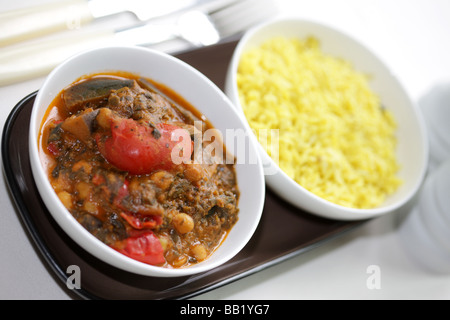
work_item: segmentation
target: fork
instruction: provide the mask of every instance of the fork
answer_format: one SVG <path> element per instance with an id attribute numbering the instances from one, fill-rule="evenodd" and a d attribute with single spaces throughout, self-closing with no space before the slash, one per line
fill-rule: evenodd
<path id="1" fill-rule="evenodd" d="M 99 30 L 87 32 L 83 31 L 41 41 L 37 41 L 23 45 L 15 45 L 4 48 L 0 51 L 0 86 L 14 83 L 36 77 L 43 76 L 64 60 L 77 52 L 100 46 L 115 45 L 136 45 L 150 47 L 175 39 L 184 39 L 190 47 L 198 47 L 216 44 L 220 41 L 240 33 L 272 16 L 276 9 L 272 0 L 236 0 L 223 7 L 207 12 L 200 10 L 190 10 L 181 14 L 175 23 L 167 24 L 158 23 L 144 24 L 129 28 L 118 30 Z"/>

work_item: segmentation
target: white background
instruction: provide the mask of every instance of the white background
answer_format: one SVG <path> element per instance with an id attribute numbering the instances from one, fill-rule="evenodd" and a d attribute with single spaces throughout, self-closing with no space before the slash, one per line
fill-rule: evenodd
<path id="1" fill-rule="evenodd" d="M 421 267 L 405 250 L 409 242 L 398 235 L 398 215 L 391 215 L 374 220 L 355 230 L 318 248 L 235 282 L 196 297 L 202 299 L 450 299 L 450 272 L 446 275 L 435 274 Z M 419 104 L 437 86 L 445 85 L 450 91 L 450 0 L 278 0 L 280 13 L 299 16 L 326 23 L 346 32 L 364 43 L 383 59 L 402 82 L 415 102 Z M 0 185 L 0 299 L 70 299 L 66 289 L 55 281 L 29 239 L 10 198 L 2 174 Z M 11 85 L 0 87 L 0 121 L 2 127 L 11 109 L 26 95 L 40 88 L 44 81 L 43 77 Z M 367 282 L 370 275 L 366 270 L 373 265 L 380 267 L 380 289 L 368 289 Z M 4 11 L 47 1 L 12 1 L 0 0 L 0 10 Z"/>

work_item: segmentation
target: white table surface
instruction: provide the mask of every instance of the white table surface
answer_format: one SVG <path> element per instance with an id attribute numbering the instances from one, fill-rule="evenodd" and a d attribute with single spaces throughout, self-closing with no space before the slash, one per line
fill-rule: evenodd
<path id="1" fill-rule="evenodd" d="M 435 274 L 423 268 L 413 260 L 405 249 L 406 244 L 398 234 L 398 214 L 376 219 L 351 232 L 310 251 L 232 283 L 198 296 L 193 299 L 417 299 L 450 299 L 450 274 Z M 450 78 L 450 0 L 278 0 L 280 13 L 292 14 L 332 25 L 354 36 L 376 52 L 387 63 L 402 82 L 413 99 L 419 104 L 437 86 L 448 85 Z M 24 227 L 8 193 L 5 178 L 1 174 L 0 193 L 1 220 L 0 225 L 0 299 L 69 299 L 73 297 L 64 286 L 57 282 L 36 250 Z M 41 77 L 11 85 L 0 87 L 0 120 L 2 127 L 10 111 L 24 96 L 40 88 L 45 78 Z M 35 0 L 12 1 L 0 0 L 0 10 L 4 11 L 39 3 Z M 367 270 L 376 265 L 379 272 L 380 288 L 370 288 L 367 283 L 371 275 Z"/>

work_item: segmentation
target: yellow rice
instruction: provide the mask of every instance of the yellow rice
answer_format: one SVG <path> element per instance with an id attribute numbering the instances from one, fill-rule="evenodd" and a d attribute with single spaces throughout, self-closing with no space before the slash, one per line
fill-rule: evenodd
<path id="1" fill-rule="evenodd" d="M 243 54 L 238 70 L 237 81 L 240 99 L 246 117 L 257 135 L 260 129 L 279 129 L 279 140 L 278 159 L 280 168 L 300 185 L 315 194 L 334 203 L 353 208 L 373 208 L 383 203 L 386 197 L 397 189 L 401 182 L 397 175 L 399 167 L 396 157 L 396 123 L 391 113 L 382 107 L 378 97 L 370 88 L 368 76 L 355 70 L 349 62 L 324 54 L 321 50 L 319 41 L 312 37 L 302 40 L 279 37 L 270 40 L 257 47 L 248 50 Z M 266 151 L 271 155 L 271 149 L 267 146 Z"/>

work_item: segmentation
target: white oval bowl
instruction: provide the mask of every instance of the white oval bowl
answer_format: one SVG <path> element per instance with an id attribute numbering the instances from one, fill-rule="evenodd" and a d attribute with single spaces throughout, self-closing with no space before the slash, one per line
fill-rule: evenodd
<path id="1" fill-rule="evenodd" d="M 244 34 L 236 48 L 228 69 L 225 87 L 225 92 L 240 112 L 241 116 L 245 118 L 239 99 L 236 78 L 238 65 L 242 54 L 246 49 L 257 46 L 268 39 L 278 36 L 293 38 L 304 39 L 309 36 L 315 36 L 320 42 L 322 51 L 333 56 L 342 58 L 352 63 L 355 69 L 371 75 L 373 79 L 370 84 L 373 91 L 380 97 L 382 105 L 389 109 L 393 114 L 398 124 L 397 133 L 398 144 L 397 149 L 397 158 L 401 166 L 399 176 L 403 181 L 402 186 L 381 205 L 372 209 L 360 209 L 350 208 L 335 204 L 319 197 L 302 187 L 280 169 L 276 163 L 271 159 L 263 148 L 259 145 L 260 153 L 265 173 L 267 185 L 283 199 L 296 206 L 316 215 L 330 219 L 345 220 L 362 220 L 379 216 L 395 211 L 410 201 L 417 192 L 423 180 L 428 164 L 428 145 L 423 117 L 415 103 L 411 99 L 402 85 L 382 61 L 363 45 L 351 37 L 328 26 L 319 23 L 298 18 L 276 18 L 253 28 Z"/>
<path id="2" fill-rule="evenodd" d="M 207 271 L 224 263 L 233 257 L 247 244 L 257 227 L 262 213 L 265 194 L 264 176 L 256 145 L 251 139 L 245 146 L 253 161 L 241 161 L 236 166 L 237 182 L 240 190 L 239 209 L 239 219 L 223 243 L 207 260 L 186 268 L 172 269 L 149 265 L 132 259 L 114 250 L 96 238 L 77 222 L 59 200 L 51 185 L 39 159 L 38 138 L 40 127 L 45 113 L 51 102 L 62 89 L 84 75 L 112 71 L 124 71 L 152 79 L 167 86 L 183 97 L 207 117 L 215 128 L 224 134 L 227 129 L 241 129 L 248 133 L 248 126 L 223 92 L 200 72 L 175 57 L 154 50 L 138 47 L 106 47 L 85 51 L 70 58 L 58 66 L 50 73 L 36 97 L 31 115 L 29 152 L 33 176 L 42 199 L 54 219 L 73 240 L 87 251 L 102 260 L 122 270 L 142 275 L 158 277 L 171 277 L 184 276 Z M 229 151 L 235 150 L 230 146 Z"/>

